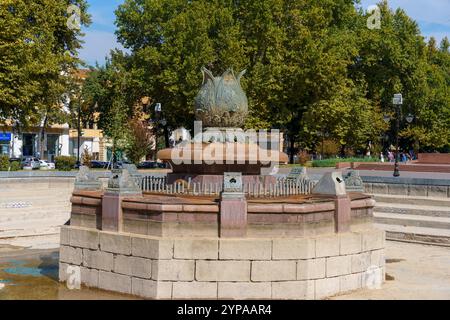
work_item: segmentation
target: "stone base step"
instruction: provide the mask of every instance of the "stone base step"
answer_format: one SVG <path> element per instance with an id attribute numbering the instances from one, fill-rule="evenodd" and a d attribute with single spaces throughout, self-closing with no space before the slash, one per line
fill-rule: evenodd
<path id="1" fill-rule="evenodd" d="M 376 224 L 377 223 L 389 225 L 396 225 L 412 227 L 430 228 L 445 229 L 450 230 L 450 218 L 444 217 L 435 217 L 418 215 L 406 214 L 390 213 L 374 211 L 374 216 Z"/>
<path id="2" fill-rule="evenodd" d="M 7 239 L 11 239 L 25 237 L 31 237 L 44 236 L 55 235 L 60 233 L 60 226 L 36 226 L 36 227 L 24 229 L 4 230 L 0 230 L 0 238 L 3 244 L 3 240 Z"/>
<path id="3" fill-rule="evenodd" d="M 55 233 L 42 234 L 36 235 L 28 235 L 16 237 L 6 238 L 0 238 L 0 245 L 7 245 L 17 247 L 21 247 L 31 249 L 58 249 L 60 245 L 60 235 L 59 231 Z"/>
<path id="4" fill-rule="evenodd" d="M 450 207 L 450 198 L 425 197 L 415 196 L 414 197 L 410 196 L 397 195 L 377 194 L 373 194 L 374 198 L 377 202 L 393 204 L 405 204 L 410 205 L 431 206 L 435 206 Z"/>
<path id="5" fill-rule="evenodd" d="M 376 223 L 375 225 L 376 227 L 386 231 L 386 239 L 390 240 L 394 240 L 410 242 L 429 243 L 431 244 L 448 245 L 450 246 L 450 230 L 430 228 L 417 227 L 409 226 L 391 225 Z"/>
<path id="6" fill-rule="evenodd" d="M 415 215 L 433 217 L 443 217 L 450 218 L 450 207 L 439 206 L 421 205 L 409 204 L 395 203 L 391 203 L 377 202 L 376 204 L 375 211 L 379 212 L 397 214 L 411 215 Z"/>
<path id="7" fill-rule="evenodd" d="M 34 232 L 34 230 L 38 230 L 52 228 L 57 228 L 63 225 L 70 219 L 70 215 L 65 216 L 61 216 L 57 218 L 22 221 L 17 221 L 5 224 L 0 224 L 0 237 L 8 237 L 15 233 L 25 232 L 29 231 Z"/>
<path id="8" fill-rule="evenodd" d="M 47 221 L 54 220 L 58 221 L 62 219 L 70 217 L 70 210 L 55 210 L 50 212 L 41 210 L 43 211 L 23 213 L 19 213 L 12 215 L 0 215 L 0 229 L 6 228 L 10 225 L 18 224 L 26 224 L 35 221 L 40 221 L 44 220 Z"/>

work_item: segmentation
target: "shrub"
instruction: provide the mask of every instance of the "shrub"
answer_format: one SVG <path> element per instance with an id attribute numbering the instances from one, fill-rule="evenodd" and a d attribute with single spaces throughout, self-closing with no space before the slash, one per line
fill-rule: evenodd
<path id="1" fill-rule="evenodd" d="M 0 158 L 0 171 L 8 171 L 9 169 L 9 157 L 6 155 L 1 155 Z"/>
<path id="2" fill-rule="evenodd" d="M 127 134 L 125 151 L 128 159 L 136 165 L 140 163 L 141 159 L 151 152 L 151 150 L 154 144 L 152 140 L 152 135 L 150 131 L 145 123 L 138 119 L 131 119 L 128 124 L 128 132 Z"/>
<path id="3" fill-rule="evenodd" d="M 57 170 L 66 171 L 70 171 L 75 168 L 74 167 L 76 163 L 76 159 L 75 157 L 65 156 L 58 156 L 56 157 L 55 158 L 55 166 Z"/>
<path id="4" fill-rule="evenodd" d="M 332 140 L 324 140 L 324 142 L 319 144 L 318 148 L 317 146 L 317 150 L 320 154 L 321 153 L 323 152 L 322 156 L 325 157 L 330 157 L 335 156 L 339 154 L 341 148 L 339 144 L 336 142 Z"/>
<path id="5" fill-rule="evenodd" d="M 17 161 L 13 161 L 12 163 L 11 161 L 10 167 L 10 171 L 17 171 L 21 170 L 21 163 Z"/>
<path id="6" fill-rule="evenodd" d="M 311 158 L 307 151 L 303 150 L 304 151 L 299 152 L 298 156 L 299 162 L 299 164 L 304 165 L 309 161 L 310 161 L 310 157 Z"/>

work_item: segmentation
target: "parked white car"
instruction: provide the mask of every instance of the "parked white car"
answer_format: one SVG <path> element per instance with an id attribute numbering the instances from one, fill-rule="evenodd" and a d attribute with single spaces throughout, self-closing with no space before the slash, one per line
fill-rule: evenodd
<path id="1" fill-rule="evenodd" d="M 39 160 L 40 168 L 42 170 L 51 170 L 55 169 L 55 164 L 51 162 L 49 162 L 45 160 Z"/>
<path id="2" fill-rule="evenodd" d="M 23 159 L 22 157 L 21 165 L 24 170 L 35 170 L 40 169 L 40 166 L 39 159 L 34 157 L 24 157 Z"/>

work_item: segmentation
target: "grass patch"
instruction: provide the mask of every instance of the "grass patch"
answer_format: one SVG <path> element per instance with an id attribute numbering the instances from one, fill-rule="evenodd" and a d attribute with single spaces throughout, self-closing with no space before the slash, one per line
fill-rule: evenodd
<path id="1" fill-rule="evenodd" d="M 306 163 L 302 165 L 303 164 L 287 164 L 279 165 L 280 168 L 286 168 L 303 167 L 312 167 L 312 161 L 310 161 L 306 162 Z"/>
<path id="2" fill-rule="evenodd" d="M 312 166 L 315 167 L 335 167 L 337 163 L 346 162 L 379 162 L 379 158 L 364 157 L 366 158 L 358 158 L 352 157 L 350 158 L 335 158 L 320 160 L 316 160 L 312 161 Z"/>

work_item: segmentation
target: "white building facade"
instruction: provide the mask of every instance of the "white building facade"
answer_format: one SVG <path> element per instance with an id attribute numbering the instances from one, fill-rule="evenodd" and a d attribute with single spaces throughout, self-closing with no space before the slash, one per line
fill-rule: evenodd
<path id="1" fill-rule="evenodd" d="M 46 160 L 53 161 L 56 156 L 69 156 L 69 125 L 60 125 L 58 126 L 53 126 L 45 130 L 44 137 L 41 142 L 40 136 L 41 128 L 37 127 L 33 127 L 21 132 L 10 126 L 0 126 L 0 155 L 6 155 L 11 158 L 34 157 Z M 41 155 L 41 150 L 44 153 Z"/>

